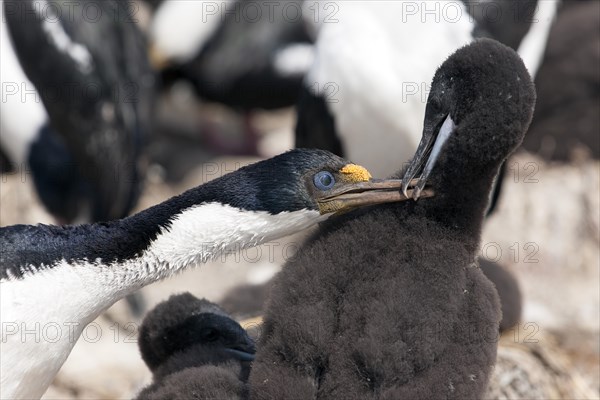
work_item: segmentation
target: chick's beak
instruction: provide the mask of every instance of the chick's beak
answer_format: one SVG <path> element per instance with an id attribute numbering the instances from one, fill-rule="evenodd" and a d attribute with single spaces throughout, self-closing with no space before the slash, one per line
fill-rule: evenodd
<path id="1" fill-rule="evenodd" d="M 247 332 L 244 331 L 241 333 L 242 337 L 240 342 L 231 347 L 226 348 L 225 351 L 235 358 L 241 361 L 253 361 L 255 357 L 256 349 L 253 339 L 249 336 Z"/>
<path id="2" fill-rule="evenodd" d="M 441 150 L 455 128 L 455 124 L 449 115 L 444 115 L 443 118 L 438 120 L 438 123 L 428 124 L 424 127 L 422 139 L 416 151 L 415 155 L 411 161 L 403 177 L 403 181 L 401 190 L 405 197 L 411 197 L 416 200 L 422 197 L 427 197 L 424 189 L 428 178 L 436 163 L 441 153 Z M 414 185 L 413 190 L 409 190 L 411 181 L 413 183 L 415 176 L 422 171 L 419 181 Z"/>
<path id="3" fill-rule="evenodd" d="M 367 181 L 350 183 L 346 183 L 328 193 L 323 197 L 317 200 L 319 208 L 320 214 L 337 213 L 343 213 L 359 207 L 402 201 L 409 199 L 412 193 L 412 189 L 419 181 L 415 179 L 407 184 L 407 193 L 402 193 L 403 181 L 396 179 L 390 179 L 382 180 L 372 179 Z M 426 197 L 433 196 L 433 191 L 426 189 L 422 191 L 421 197 Z"/>

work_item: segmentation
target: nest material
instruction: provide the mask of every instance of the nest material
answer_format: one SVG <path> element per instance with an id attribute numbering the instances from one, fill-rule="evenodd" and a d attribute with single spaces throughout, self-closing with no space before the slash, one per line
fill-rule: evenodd
<path id="1" fill-rule="evenodd" d="M 599 399 L 599 393 L 592 389 L 584 379 L 575 369 L 568 356 L 550 333 L 538 334 L 537 342 L 531 341 L 526 343 L 514 341 L 512 335 L 506 335 L 502 337 L 499 344 L 497 361 L 491 381 L 487 390 L 485 398 L 494 400 L 513 399 Z"/>

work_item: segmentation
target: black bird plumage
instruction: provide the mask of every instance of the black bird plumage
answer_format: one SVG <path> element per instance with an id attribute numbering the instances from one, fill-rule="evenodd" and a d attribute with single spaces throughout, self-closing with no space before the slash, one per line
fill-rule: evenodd
<path id="1" fill-rule="evenodd" d="M 493 180 L 502 162 L 519 145 L 530 122 L 535 98 L 535 91 L 527 70 L 515 52 L 493 40 L 481 40 L 460 49 L 439 68 L 434 78 L 425 116 L 425 132 L 439 130 L 440 119 L 450 115 L 456 126 L 446 143 L 428 180 L 436 194 L 433 198 L 359 210 L 326 224 L 299 252 L 276 277 L 257 354 L 250 376 L 252 396 L 258 399 L 304 398 L 384 399 L 415 398 L 481 398 L 495 361 L 500 307 L 496 291 L 477 266 L 476 257 L 484 215 Z"/>
<path id="2" fill-rule="evenodd" d="M 82 174 L 72 154 L 59 134 L 52 130 L 50 126 L 43 126 L 37 139 L 32 144 L 28 158 L 28 163 L 31 170 L 33 182 L 37 193 L 42 203 L 51 214 L 62 222 L 71 222 L 77 220 L 81 215 L 86 213 L 93 191 L 89 181 Z"/>
<path id="3" fill-rule="evenodd" d="M 39 172 L 36 186 L 43 189 L 52 184 L 41 182 L 51 160 L 59 168 L 77 170 L 71 174 L 83 184 L 66 188 L 70 191 L 62 196 L 72 201 L 74 192 L 76 205 L 69 201 L 50 201 L 51 212 L 69 222 L 84 214 L 88 221 L 103 221 L 121 218 L 127 215 L 135 205 L 139 196 L 144 167 L 142 156 L 143 147 L 150 134 L 154 94 L 154 74 L 148 61 L 146 40 L 137 26 L 129 5 L 125 2 L 112 0 L 97 2 L 90 0 L 74 3 L 51 0 L 37 4 L 31 1 L 5 0 L 4 4 L 7 24 L 20 62 L 26 75 L 35 86 L 49 116 L 52 135 L 60 135 L 59 139 L 51 139 L 56 146 L 40 150 L 51 151 L 57 146 L 64 147 L 57 154 L 65 153 L 70 156 L 46 160 L 42 151 L 35 155 L 34 172 Z"/>
<path id="4" fill-rule="evenodd" d="M 167 301 L 160 304 L 147 315 L 141 327 L 138 342 L 142 357 L 153 374 L 153 383 L 138 394 L 140 399 L 188 398 L 202 399 L 239 397 L 246 391 L 245 382 L 248 376 L 251 356 L 255 353 L 254 342 L 240 325 L 229 317 L 216 305 L 204 299 L 199 299 L 188 293 L 171 296 Z M 243 354 L 242 359 L 236 354 Z"/>
<path id="5" fill-rule="evenodd" d="M 474 2 L 467 0 L 463 0 L 469 13 L 475 21 L 473 36 L 480 38 L 490 38 L 498 41 L 508 46 L 517 51 L 519 46 L 535 21 L 535 14 L 538 7 L 539 7 L 538 0 L 523 0 L 519 1 L 509 0 L 497 0 L 493 3 L 481 2 Z"/>
<path id="6" fill-rule="evenodd" d="M 531 127 L 523 143 L 523 148 L 530 152 L 537 153 L 548 161 L 566 162 L 578 157 L 578 150 L 585 150 L 593 159 L 600 160 L 600 115 L 598 111 L 600 107 L 600 29 L 600 3 L 596 1 L 564 1 L 549 36 L 548 46 L 541 66 L 535 81 L 539 97 Z"/>

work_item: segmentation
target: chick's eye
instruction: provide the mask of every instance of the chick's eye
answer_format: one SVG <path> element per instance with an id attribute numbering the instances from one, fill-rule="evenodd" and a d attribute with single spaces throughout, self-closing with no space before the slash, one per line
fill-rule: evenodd
<path id="1" fill-rule="evenodd" d="M 320 190 L 328 190 L 332 188 L 335 184 L 335 179 L 332 173 L 326 171 L 322 171 L 315 174 L 314 179 L 314 183 L 316 187 Z"/>

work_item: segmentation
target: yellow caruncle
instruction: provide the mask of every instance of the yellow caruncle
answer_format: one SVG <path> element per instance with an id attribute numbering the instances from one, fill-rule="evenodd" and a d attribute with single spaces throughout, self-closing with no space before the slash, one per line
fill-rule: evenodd
<path id="1" fill-rule="evenodd" d="M 353 164 L 349 164 L 345 166 L 339 171 L 342 173 L 342 180 L 345 182 L 363 182 L 368 181 L 373 176 L 369 173 L 367 169 L 359 165 Z"/>

